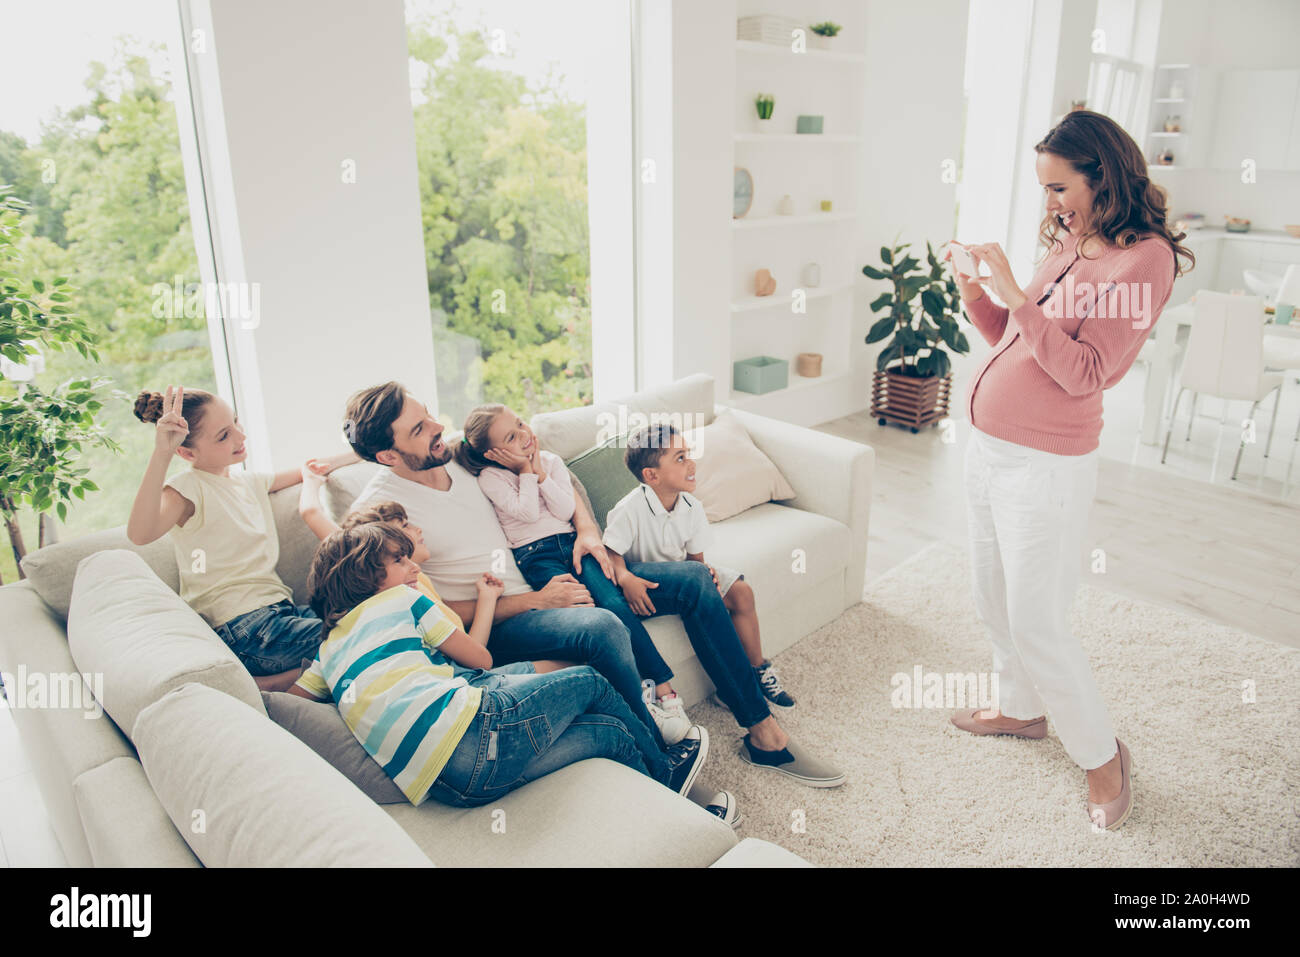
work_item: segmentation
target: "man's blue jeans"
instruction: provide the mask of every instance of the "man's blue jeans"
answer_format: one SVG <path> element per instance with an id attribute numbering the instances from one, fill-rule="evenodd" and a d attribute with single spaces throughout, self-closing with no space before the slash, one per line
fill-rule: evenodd
<path id="1" fill-rule="evenodd" d="M 429 797 L 442 803 L 465 807 L 490 803 L 518 787 L 577 761 L 598 757 L 609 758 L 666 784 L 671 770 L 666 756 L 607 681 L 590 666 L 580 666 L 540 675 L 505 675 L 483 672 L 481 708 L 429 792 Z"/>
<path id="2" fill-rule="evenodd" d="M 576 576 L 589 591 L 595 604 L 614 613 L 628 630 L 637 667 L 642 678 L 653 680 L 656 685 L 669 683 L 674 673 L 660 655 L 640 619 L 627 602 L 620 588 L 605 576 L 596 560 L 589 555 L 583 555 L 581 575 Z M 576 539 L 576 532 L 549 536 L 512 549 L 515 561 L 528 584 L 535 589 L 541 589 L 556 575 L 573 573 L 573 546 Z"/>
<path id="3" fill-rule="evenodd" d="M 645 705 L 640 681 L 627 630 L 613 613 L 604 609 L 587 607 L 530 610 L 493 624 L 488 646 L 496 664 L 551 659 L 588 664 L 605 677 L 623 699 L 633 716 L 647 728 L 658 745 L 663 747 L 663 740 Z"/>
<path id="4" fill-rule="evenodd" d="M 647 594 L 656 611 L 653 617 L 664 614 L 679 614 L 701 665 L 716 687 L 718 697 L 731 711 L 741 726 L 750 728 L 770 716 L 768 705 L 721 596 L 706 564 L 694 561 L 655 563 L 627 563 L 628 570 L 638 577 L 658 583 L 659 588 L 648 590 Z"/>

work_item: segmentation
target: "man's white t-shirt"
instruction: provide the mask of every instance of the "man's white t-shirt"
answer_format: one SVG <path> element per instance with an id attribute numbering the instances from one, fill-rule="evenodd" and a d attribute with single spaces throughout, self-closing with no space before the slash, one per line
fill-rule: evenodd
<path id="1" fill-rule="evenodd" d="M 510 546 L 497 518 L 493 505 L 480 488 L 476 479 L 452 460 L 444 467 L 452 483 L 448 492 L 434 489 L 398 476 L 389 467 L 382 468 L 373 476 L 358 496 L 352 508 L 356 510 L 382 501 L 395 501 L 404 507 L 410 521 L 421 529 L 431 557 L 420 566 L 432 581 L 443 599 L 453 601 L 476 600 L 476 583 L 484 572 L 490 572 L 504 582 L 506 596 L 532 591 L 516 566 Z"/>

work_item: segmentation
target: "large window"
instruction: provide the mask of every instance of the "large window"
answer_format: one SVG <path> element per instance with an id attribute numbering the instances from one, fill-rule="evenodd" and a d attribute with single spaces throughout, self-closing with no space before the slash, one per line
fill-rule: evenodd
<path id="1" fill-rule="evenodd" d="M 587 90 L 594 77 L 586 46 L 617 41 L 611 37 L 594 37 L 581 28 L 589 13 L 612 0 L 569 0 L 558 17 L 556 6 L 520 0 L 471 0 L 456 7 L 440 0 L 412 0 L 406 4 L 412 90 L 431 312 L 434 328 L 439 417 L 457 428 L 471 408 L 486 401 L 507 403 L 526 419 L 535 413 L 592 402 L 592 316 L 587 164 Z"/>
<path id="2" fill-rule="evenodd" d="M 55 275 L 69 277 L 70 305 L 100 336 L 98 364 L 74 351 L 51 351 L 22 371 L 10 366 L 0 390 L 49 389 L 71 378 L 109 376 L 96 418 L 122 451 L 87 444 L 79 462 L 98 489 L 72 501 L 60 538 L 123 524 L 154 440 L 153 429 L 134 419 L 131 400 L 139 389 L 163 389 L 170 382 L 215 389 L 215 376 L 186 189 L 181 136 L 174 85 L 184 91 L 184 67 L 170 55 L 180 34 L 177 6 L 164 0 L 103 3 L 98 0 L 63 0 L 55 4 L 5 4 L 4 56 L 0 58 L 0 181 L 28 204 L 17 243 L 19 277 L 48 284 Z M 36 515 L 24 508 L 17 518 L 28 551 L 41 539 Z M 6 547 L 0 555 L 0 573 L 7 582 L 16 578 L 14 557 Z"/>

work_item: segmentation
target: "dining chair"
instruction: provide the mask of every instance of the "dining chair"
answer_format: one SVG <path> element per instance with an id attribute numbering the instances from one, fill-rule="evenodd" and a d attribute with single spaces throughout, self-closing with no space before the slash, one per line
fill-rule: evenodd
<path id="1" fill-rule="evenodd" d="M 1233 295 L 1201 290 L 1196 295 L 1195 316 L 1189 336 L 1186 355 L 1180 375 L 1180 382 L 1160 461 L 1165 464 L 1170 438 L 1183 392 L 1191 389 L 1193 416 L 1197 394 L 1210 395 L 1225 400 L 1225 409 L 1220 421 L 1220 432 L 1227 415 L 1227 401 L 1251 400 L 1250 419 L 1269 392 L 1275 392 L 1274 407 L 1264 454 L 1267 458 L 1275 426 L 1283 376 L 1265 371 L 1263 353 L 1264 315 L 1262 298 Z M 1243 431 L 1231 477 L 1236 479 L 1246 439 Z M 1187 433 L 1190 440 L 1191 421 Z"/>

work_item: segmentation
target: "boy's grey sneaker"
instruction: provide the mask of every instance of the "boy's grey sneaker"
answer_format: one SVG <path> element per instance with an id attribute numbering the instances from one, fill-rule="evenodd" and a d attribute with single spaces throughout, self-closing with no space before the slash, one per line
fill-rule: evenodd
<path id="1" fill-rule="evenodd" d="M 700 770 L 707 759 L 709 739 L 707 730 L 699 725 L 693 725 L 680 742 L 666 748 L 671 770 L 666 786 L 678 793 L 684 795 L 688 794 Z"/>
<path id="2" fill-rule="evenodd" d="M 762 665 L 754 670 L 764 697 L 772 704 L 777 707 L 785 709 L 792 708 L 795 704 L 795 700 L 789 693 L 784 690 L 771 662 L 767 661 Z"/>
<path id="3" fill-rule="evenodd" d="M 792 739 L 788 741 L 786 748 L 779 751 L 767 751 L 758 749 L 751 743 L 750 734 L 745 734 L 740 751 L 741 759 L 751 765 L 780 772 L 807 786 L 819 788 L 837 787 L 845 783 L 845 776 L 837 769 L 806 752 Z"/>
<path id="4" fill-rule="evenodd" d="M 738 827 L 742 820 L 735 797 L 731 792 L 724 790 L 719 790 L 710 800 L 704 809 L 709 813 L 714 815 L 734 829 Z"/>

